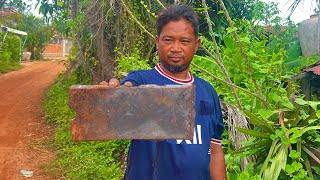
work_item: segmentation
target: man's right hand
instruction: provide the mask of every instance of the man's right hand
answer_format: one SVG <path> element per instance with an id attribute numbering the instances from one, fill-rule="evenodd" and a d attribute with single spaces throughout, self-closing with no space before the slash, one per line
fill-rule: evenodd
<path id="1" fill-rule="evenodd" d="M 114 88 L 119 86 L 120 84 L 119 80 L 114 78 L 112 78 L 109 82 L 109 83 L 105 81 L 103 81 L 99 84 L 102 85 L 109 86 L 110 88 Z M 128 87 L 132 87 L 133 86 L 131 82 L 126 82 L 125 81 L 124 86 Z"/>

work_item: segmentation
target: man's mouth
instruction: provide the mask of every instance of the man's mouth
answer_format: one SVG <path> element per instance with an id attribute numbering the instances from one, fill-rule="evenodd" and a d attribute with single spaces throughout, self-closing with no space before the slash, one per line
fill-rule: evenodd
<path id="1" fill-rule="evenodd" d="M 169 59 L 172 61 L 176 62 L 182 60 L 182 56 L 169 56 Z"/>

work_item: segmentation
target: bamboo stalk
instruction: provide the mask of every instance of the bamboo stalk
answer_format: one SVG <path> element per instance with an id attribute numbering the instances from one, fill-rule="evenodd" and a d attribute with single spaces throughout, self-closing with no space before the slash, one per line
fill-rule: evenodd
<path id="1" fill-rule="evenodd" d="M 252 74 L 252 70 L 250 64 L 250 62 L 247 56 L 244 52 L 242 45 L 236 32 L 235 30 L 233 33 L 233 35 L 234 37 L 240 50 L 242 56 L 245 60 L 247 64 L 247 66 L 248 72 L 259 95 L 262 96 L 261 90 L 259 86 L 258 86 L 256 81 L 253 77 Z M 234 28 L 234 24 L 230 17 L 228 12 L 223 2 L 223 0 L 219 0 L 220 4 L 220 5 L 222 8 L 229 24 L 232 29 Z M 269 107 L 265 105 L 267 104 L 264 104 L 266 109 Z"/>
<path id="2" fill-rule="evenodd" d="M 157 0 L 158 4 L 159 4 L 163 7 L 162 8 L 166 9 L 166 7 L 162 4 L 160 0 Z"/>
<path id="3" fill-rule="evenodd" d="M 214 34 L 213 32 L 212 25 L 210 21 L 210 17 L 208 12 L 207 9 L 206 1 L 204 0 L 202 0 L 202 4 L 203 4 L 205 10 L 204 10 L 208 26 L 209 30 L 209 33 L 212 38 L 212 42 L 214 43 L 214 50 L 218 58 L 214 58 L 214 59 L 217 63 L 225 77 L 226 80 L 236 101 L 238 109 L 242 110 L 242 108 L 240 100 L 233 86 L 230 86 L 229 84 L 233 84 L 229 76 L 227 71 L 222 62 L 222 60 L 218 47 L 217 43 L 213 34 Z M 202 46 L 203 48 L 209 55 L 213 57 L 213 56 L 207 49 Z"/>
<path id="4" fill-rule="evenodd" d="M 279 122 L 281 126 L 281 127 L 285 128 L 284 119 L 284 112 L 282 109 L 279 113 Z M 285 134 L 286 137 L 289 138 L 289 131 L 286 131 Z M 288 147 L 289 147 L 289 152 L 293 151 L 292 150 L 292 147 L 290 143 Z"/>

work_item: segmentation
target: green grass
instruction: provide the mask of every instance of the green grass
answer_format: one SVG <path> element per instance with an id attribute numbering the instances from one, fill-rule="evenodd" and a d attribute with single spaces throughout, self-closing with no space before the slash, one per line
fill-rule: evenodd
<path id="1" fill-rule="evenodd" d="M 48 122 L 56 126 L 56 130 L 53 141 L 54 146 L 57 152 L 57 159 L 50 165 L 50 169 L 54 169 L 49 174 L 58 174 L 61 176 L 67 177 L 67 179 L 119 179 L 123 176 L 124 170 L 124 158 L 130 141 L 117 141 L 95 142 L 73 142 L 71 139 L 70 121 L 74 118 L 75 114 L 73 111 L 68 108 L 68 90 L 71 85 L 78 83 L 76 75 L 72 74 L 68 79 L 63 82 L 57 82 L 61 78 L 61 74 L 58 78 L 56 83 L 48 90 L 45 105 L 46 118 Z"/>
<path id="2" fill-rule="evenodd" d="M 13 62 L 1 61 L 0 59 L 0 73 L 5 73 L 16 70 L 20 69 L 23 66 L 19 63 L 17 62 Z"/>

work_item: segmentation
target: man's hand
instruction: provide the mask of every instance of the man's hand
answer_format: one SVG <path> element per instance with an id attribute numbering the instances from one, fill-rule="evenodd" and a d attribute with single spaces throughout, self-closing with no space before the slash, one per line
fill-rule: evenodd
<path id="1" fill-rule="evenodd" d="M 119 80 L 114 78 L 112 78 L 109 82 L 103 81 L 100 83 L 100 85 L 109 86 L 110 88 L 114 88 L 119 86 L 120 84 Z M 133 86 L 131 82 L 125 82 L 124 86 L 128 87 L 132 87 Z"/>

